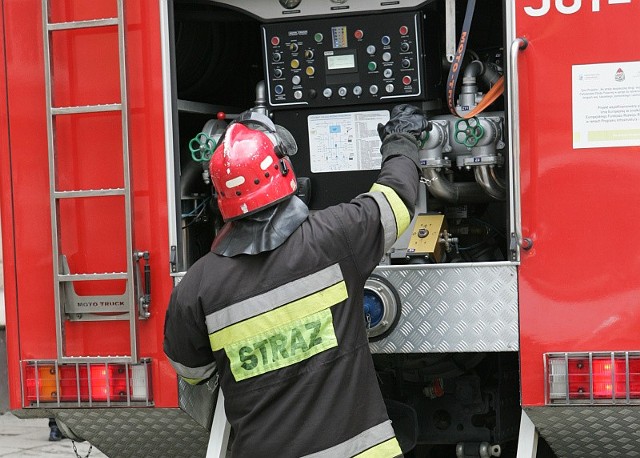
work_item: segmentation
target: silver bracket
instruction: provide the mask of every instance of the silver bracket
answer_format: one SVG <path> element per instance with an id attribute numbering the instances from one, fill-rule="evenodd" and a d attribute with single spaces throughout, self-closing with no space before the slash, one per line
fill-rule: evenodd
<path id="1" fill-rule="evenodd" d="M 489 155 L 485 156 L 464 156 L 462 162 L 464 167 L 469 167 L 489 165 L 495 165 L 500 166 L 504 164 L 504 157 L 499 155 Z"/>
<path id="2" fill-rule="evenodd" d="M 456 0 L 446 0 L 445 12 L 446 16 L 445 47 L 446 58 L 449 63 L 452 63 L 454 59 L 457 45 L 456 40 Z"/>
<path id="3" fill-rule="evenodd" d="M 61 300 L 64 313 L 69 321 L 99 321 L 122 320 L 129 320 L 129 301 L 128 292 L 129 284 L 127 283 L 125 290 L 122 294 L 114 295 L 78 295 L 75 291 L 74 285 L 72 281 L 61 282 Z M 60 255 L 60 271 L 62 275 L 71 275 L 67 259 L 65 255 Z M 94 274 L 97 281 L 110 274 Z"/>
<path id="4" fill-rule="evenodd" d="M 523 409 L 521 416 L 521 420 L 518 441 L 517 458 L 534 458 L 537 456 L 538 434 L 534 424 Z"/>

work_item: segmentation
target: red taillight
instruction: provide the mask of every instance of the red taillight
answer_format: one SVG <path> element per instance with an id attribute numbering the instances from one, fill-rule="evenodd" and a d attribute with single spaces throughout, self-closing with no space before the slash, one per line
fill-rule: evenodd
<path id="1" fill-rule="evenodd" d="M 89 402 L 124 403 L 144 401 L 148 404 L 151 400 L 150 383 L 150 376 L 147 363 L 135 365 L 126 364 L 100 363 L 57 364 L 49 362 L 27 362 L 24 367 L 24 392 L 26 405 L 53 402 L 67 402 L 82 403 Z"/>
<path id="2" fill-rule="evenodd" d="M 597 402 L 640 399 L 640 354 L 635 353 L 619 353 L 603 354 L 599 353 L 585 354 L 546 354 L 548 381 L 548 400 L 552 403 L 564 403 L 584 400 Z"/>

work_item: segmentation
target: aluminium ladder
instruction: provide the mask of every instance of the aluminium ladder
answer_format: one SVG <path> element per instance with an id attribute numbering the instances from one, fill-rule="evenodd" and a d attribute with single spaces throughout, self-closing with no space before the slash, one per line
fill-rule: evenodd
<path id="1" fill-rule="evenodd" d="M 126 77 L 124 0 L 117 0 L 117 17 L 98 19 L 51 23 L 49 0 L 42 0 L 43 31 L 49 171 L 54 285 L 54 297 L 56 313 L 56 331 L 57 359 L 59 363 L 95 362 L 114 363 L 138 363 L 137 338 L 137 312 L 136 289 L 139 283 L 139 272 L 134 264 L 144 257 L 148 261 L 148 253 L 133 251 L 132 198 L 128 136 L 128 115 Z M 55 31 L 117 26 L 119 57 L 120 102 L 94 105 L 72 106 L 54 106 L 52 69 L 53 61 L 50 42 Z M 88 113 L 113 112 L 118 110 L 121 114 L 122 134 L 123 188 L 99 189 L 57 190 L 57 184 L 55 118 L 59 116 L 76 116 Z M 65 255 L 60 252 L 61 238 L 60 203 L 64 199 L 102 198 L 111 196 L 122 196 L 124 202 L 127 261 L 126 272 L 83 273 L 70 273 Z M 130 355 L 89 356 L 70 356 L 66 354 L 65 320 L 94 321 L 121 320 L 129 322 Z M 126 281 L 125 294 L 108 296 L 77 296 L 72 282 L 89 281 L 110 281 L 115 280 Z M 82 303 L 97 303 L 104 304 L 99 313 L 86 313 L 78 306 Z M 141 312 L 141 318 L 148 318 L 148 313 Z"/>

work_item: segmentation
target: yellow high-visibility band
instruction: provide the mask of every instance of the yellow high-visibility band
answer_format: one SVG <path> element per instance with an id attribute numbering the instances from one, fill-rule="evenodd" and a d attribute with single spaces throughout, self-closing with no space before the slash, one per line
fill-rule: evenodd
<path id="1" fill-rule="evenodd" d="M 346 283 L 342 281 L 327 288 L 273 310 L 227 327 L 209 335 L 212 350 L 216 351 L 232 344 L 262 333 L 328 308 L 341 302 L 348 298 Z"/>
<path id="2" fill-rule="evenodd" d="M 225 352 L 230 362 L 230 368 L 236 381 L 240 381 L 298 363 L 338 345 L 332 321 L 332 315 L 329 308 L 261 334 L 255 335 L 250 338 L 225 347 Z"/>
<path id="3" fill-rule="evenodd" d="M 396 437 L 394 437 L 369 449 L 364 452 L 357 455 L 353 458 L 390 458 L 395 457 L 403 455 Z"/>
<path id="4" fill-rule="evenodd" d="M 181 378 L 191 385 L 196 385 L 204 380 L 205 379 L 195 379 L 184 377 L 181 376 Z"/>
<path id="5" fill-rule="evenodd" d="M 371 188 L 370 192 L 380 192 L 385 195 L 390 205 L 395 217 L 397 232 L 396 238 L 398 238 L 408 227 L 411 221 L 410 214 L 405 204 L 395 191 L 390 187 L 377 183 L 375 183 Z"/>

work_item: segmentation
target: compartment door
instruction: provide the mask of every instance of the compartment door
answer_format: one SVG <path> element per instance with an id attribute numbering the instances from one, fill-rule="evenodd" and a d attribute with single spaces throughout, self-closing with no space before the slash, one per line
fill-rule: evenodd
<path id="1" fill-rule="evenodd" d="M 527 38 L 528 46 L 518 58 L 521 156 L 520 168 L 523 235 L 533 240 L 533 248 L 522 252 L 519 289 L 522 402 L 524 406 L 545 405 L 543 354 L 551 352 L 626 351 L 640 349 L 639 329 L 640 325 L 640 245 L 632 240 L 640 225 L 640 48 L 637 41 L 637 23 L 640 16 L 640 2 L 629 0 L 518 0 L 516 4 L 516 36 Z"/>

